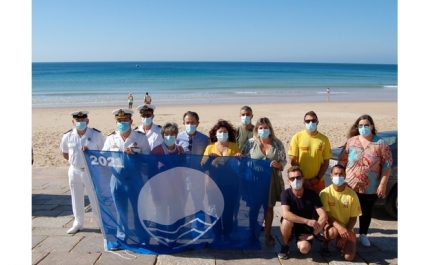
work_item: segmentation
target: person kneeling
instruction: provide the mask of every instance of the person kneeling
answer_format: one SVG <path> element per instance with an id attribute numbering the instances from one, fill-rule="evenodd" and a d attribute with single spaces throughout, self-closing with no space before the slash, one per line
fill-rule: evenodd
<path id="1" fill-rule="evenodd" d="M 336 241 L 336 245 L 341 251 L 344 257 L 347 261 L 351 261 L 355 258 L 356 250 L 356 236 L 353 231 L 353 229 L 358 217 L 362 214 L 358 197 L 354 191 L 346 186 L 344 182 L 345 178 L 345 167 L 338 164 L 331 169 L 330 177 L 332 181 L 331 185 L 321 191 L 320 198 L 324 208 L 328 215 L 328 221 L 324 228 L 324 240 L 321 249 L 321 255 L 326 256 L 330 255 L 328 248 L 329 241 L 335 239 Z"/>
<path id="2" fill-rule="evenodd" d="M 323 208 L 323 206 L 316 192 L 310 189 L 303 187 L 303 175 L 301 169 L 297 166 L 293 166 L 288 169 L 288 179 L 291 187 L 285 190 L 281 194 L 281 209 L 282 213 L 280 230 L 282 235 L 283 245 L 281 251 L 277 256 L 281 259 L 287 259 L 289 254 L 289 241 L 292 234 L 294 234 L 296 238 L 296 243 L 299 250 L 302 254 L 306 254 L 311 250 L 313 239 L 322 229 L 327 220 L 327 215 Z M 313 220 L 313 214 L 316 209 L 318 216 L 318 220 Z"/>

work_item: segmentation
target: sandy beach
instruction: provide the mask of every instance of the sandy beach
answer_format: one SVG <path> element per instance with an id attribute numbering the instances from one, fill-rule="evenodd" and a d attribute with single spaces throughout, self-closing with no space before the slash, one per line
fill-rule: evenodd
<path id="1" fill-rule="evenodd" d="M 398 102 L 314 102 L 302 103 L 270 103 L 248 104 L 253 109 L 254 117 L 252 122 L 261 117 L 266 117 L 270 119 L 274 127 L 276 136 L 284 143 L 285 149 L 288 149 L 290 139 L 297 132 L 304 129 L 303 117 L 306 112 L 311 110 L 315 111 L 319 119 L 318 130 L 329 138 L 332 147 L 338 147 L 346 141 L 346 134 L 353 122 L 362 114 L 369 114 L 374 120 L 378 131 L 398 129 Z M 78 110 L 77 108 L 32 108 L 32 144 L 34 151 L 34 167 L 61 167 L 68 166 L 68 162 L 63 158 L 59 149 L 59 145 L 63 134 L 72 128 L 72 119 L 70 112 Z M 162 125 L 166 122 L 177 122 L 181 130 L 185 130 L 182 121 L 183 114 L 188 110 L 198 112 L 200 119 L 200 124 L 197 129 L 206 134 L 218 119 L 228 120 L 235 126 L 240 124 L 239 111 L 243 104 L 158 105 L 154 102 L 156 109 L 154 113 L 154 123 Z M 89 126 L 100 130 L 105 137 L 116 130 L 115 121 L 111 112 L 120 107 L 112 106 L 110 107 L 85 107 L 81 110 L 89 110 Z M 141 124 L 141 118 L 136 111 L 137 105 L 133 105 L 134 114 L 132 128 Z M 128 107 L 124 104 L 123 108 Z"/>

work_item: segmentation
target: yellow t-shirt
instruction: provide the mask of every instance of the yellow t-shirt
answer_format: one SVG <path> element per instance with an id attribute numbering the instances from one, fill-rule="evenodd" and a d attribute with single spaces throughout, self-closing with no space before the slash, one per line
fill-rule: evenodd
<path id="1" fill-rule="evenodd" d="M 331 147 L 330 142 L 326 136 L 318 132 L 315 136 L 311 136 L 304 130 L 302 131 L 297 133 L 293 136 L 289 146 L 288 155 L 294 156 L 298 157 L 298 162 L 301 169 L 303 173 L 305 179 L 310 179 L 316 177 L 324 160 L 332 158 Z"/>
<path id="2" fill-rule="evenodd" d="M 351 189 L 347 187 L 341 192 L 334 190 L 332 183 L 331 185 L 322 190 L 319 196 L 322 203 L 325 211 L 329 212 L 330 216 L 345 227 L 349 221 L 350 218 L 353 217 L 361 216 L 362 214 L 361 208 L 357 194 Z"/>
<path id="3" fill-rule="evenodd" d="M 229 142 L 227 152 L 225 156 L 232 156 L 240 152 L 239 148 L 237 144 L 233 142 Z M 207 146 L 203 155 L 207 156 L 208 155 L 212 153 L 219 154 L 217 155 L 222 156 L 214 142 L 212 143 L 211 143 Z"/>

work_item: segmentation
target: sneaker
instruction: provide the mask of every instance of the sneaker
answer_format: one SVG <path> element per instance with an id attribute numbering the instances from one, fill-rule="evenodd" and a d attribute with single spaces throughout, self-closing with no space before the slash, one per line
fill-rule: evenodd
<path id="1" fill-rule="evenodd" d="M 359 238 L 360 242 L 363 246 L 368 247 L 371 245 L 366 235 L 364 234 L 360 234 Z"/>
<path id="2" fill-rule="evenodd" d="M 288 259 L 289 251 L 289 246 L 287 245 L 283 245 L 280 252 L 278 254 L 278 258 L 283 259 Z"/>

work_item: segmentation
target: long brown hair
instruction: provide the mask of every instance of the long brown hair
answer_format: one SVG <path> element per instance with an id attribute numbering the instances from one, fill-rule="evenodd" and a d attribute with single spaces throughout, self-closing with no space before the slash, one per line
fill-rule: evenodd
<path id="1" fill-rule="evenodd" d="M 373 127 L 371 131 L 371 133 L 375 136 L 377 132 L 376 127 L 372 118 L 370 115 L 364 114 L 359 117 L 351 127 L 348 133 L 347 137 L 348 139 L 354 136 L 355 136 L 359 135 L 358 126 L 359 122 L 362 120 L 368 120 L 372 126 Z"/>

